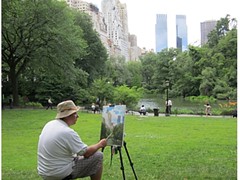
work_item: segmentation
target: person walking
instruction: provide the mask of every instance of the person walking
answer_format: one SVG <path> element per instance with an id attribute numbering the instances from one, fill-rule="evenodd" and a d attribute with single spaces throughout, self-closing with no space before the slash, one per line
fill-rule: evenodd
<path id="1" fill-rule="evenodd" d="M 210 115 L 211 115 L 211 107 L 209 103 L 208 102 L 205 106 L 204 104 L 205 108 L 205 113 L 207 117 Z"/>
<path id="2" fill-rule="evenodd" d="M 168 103 L 168 110 L 169 114 L 171 114 L 172 102 L 169 98 Z"/>
<path id="3" fill-rule="evenodd" d="M 45 180 L 62 180 L 89 177 L 93 180 L 100 180 L 102 175 L 103 165 L 103 153 L 97 150 L 104 148 L 107 144 L 107 139 L 102 139 L 97 143 L 89 146 L 83 142 L 77 132 L 73 130 L 70 126 L 74 125 L 79 117 L 77 113 L 81 107 L 75 105 L 72 100 L 68 100 L 62 102 L 57 105 L 57 114 L 55 119 L 48 122 L 44 127 L 39 137 L 37 155 L 38 162 L 37 165 L 38 174 Z"/>
<path id="4" fill-rule="evenodd" d="M 53 105 L 51 98 L 49 98 L 48 101 L 48 105 L 46 109 L 47 111 L 50 107 L 52 110 L 52 103 Z"/>
<path id="5" fill-rule="evenodd" d="M 166 114 L 171 114 L 172 102 L 170 99 L 167 99 L 165 102 L 166 110 Z"/>

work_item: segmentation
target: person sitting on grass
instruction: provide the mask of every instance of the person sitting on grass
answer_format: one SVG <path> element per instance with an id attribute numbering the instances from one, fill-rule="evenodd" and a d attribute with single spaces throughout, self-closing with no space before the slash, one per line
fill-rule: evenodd
<path id="1" fill-rule="evenodd" d="M 100 140 L 99 142 L 90 146 L 86 145 L 81 139 L 79 135 L 70 127 L 75 124 L 79 116 L 78 117 L 77 111 L 79 111 L 80 107 L 75 105 L 72 100 L 60 102 L 57 106 L 57 114 L 56 119 L 49 122 L 45 125 L 39 137 L 38 148 L 37 157 L 38 155 L 38 163 L 37 167 L 38 173 L 44 180 L 61 180 L 81 178 L 90 176 L 91 180 L 100 180 L 102 175 L 103 161 L 103 153 L 97 150 L 105 147 L 107 144 L 107 140 L 105 139 Z"/>

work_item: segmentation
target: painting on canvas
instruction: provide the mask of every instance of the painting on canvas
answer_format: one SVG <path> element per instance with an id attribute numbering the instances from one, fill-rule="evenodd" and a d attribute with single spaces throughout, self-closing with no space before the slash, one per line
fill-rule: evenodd
<path id="1" fill-rule="evenodd" d="M 100 139 L 107 138 L 107 145 L 112 146 L 116 145 L 117 146 L 121 146 L 123 145 L 124 131 L 124 120 L 126 108 L 126 105 L 111 105 L 109 106 L 103 106 L 102 118 L 102 122 L 101 129 Z"/>

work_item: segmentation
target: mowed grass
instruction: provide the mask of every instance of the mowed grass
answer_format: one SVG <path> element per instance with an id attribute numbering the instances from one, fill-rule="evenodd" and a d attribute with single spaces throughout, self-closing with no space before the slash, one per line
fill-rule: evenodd
<path id="1" fill-rule="evenodd" d="M 125 140 L 127 144 L 127 148 L 134 166 L 137 176 L 139 180 L 155 180 L 220 179 L 237 179 L 237 121 L 235 118 L 193 117 L 178 117 L 174 116 L 168 117 L 146 117 L 126 115 L 125 120 Z M 50 120 L 54 119 L 56 112 L 55 110 L 40 110 L 2 110 L 2 180 L 41 180 L 36 171 L 37 163 L 37 145 L 39 135 L 44 125 Z M 72 126 L 80 135 L 83 141 L 89 145 L 97 142 L 100 136 L 101 120 L 101 114 L 93 114 L 80 112 L 78 121 L 76 125 Z M 103 180 L 119 180 L 123 179 L 119 155 L 114 153 L 111 166 L 111 154 L 110 147 L 106 147 L 104 151 L 104 163 Z M 134 176 L 127 156 L 124 147 L 122 147 L 122 154 L 123 158 L 125 175 L 127 180 L 133 180 Z"/>

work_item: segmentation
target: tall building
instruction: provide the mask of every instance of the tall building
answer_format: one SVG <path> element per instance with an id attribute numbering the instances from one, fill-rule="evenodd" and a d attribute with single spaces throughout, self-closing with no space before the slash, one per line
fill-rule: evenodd
<path id="1" fill-rule="evenodd" d="M 207 21 L 201 22 L 201 45 L 203 45 L 207 43 L 208 39 L 208 34 L 216 27 L 217 21 L 213 20 L 211 20 Z"/>
<path id="2" fill-rule="evenodd" d="M 186 16 L 184 15 L 176 15 L 176 19 L 170 17 L 170 20 L 169 17 L 165 14 L 157 14 L 156 19 L 155 31 L 156 45 L 156 52 L 159 52 L 163 50 L 163 49 L 170 48 L 169 45 L 173 48 L 178 48 L 182 51 L 184 51 L 188 49 L 188 36 L 186 20 Z M 174 38 L 172 40 L 172 37 L 176 37 Z"/>
<path id="3" fill-rule="evenodd" d="M 65 0 L 68 5 L 69 6 L 83 12 L 87 13 L 91 18 L 93 25 L 93 27 L 99 35 L 101 40 L 107 51 L 109 55 L 114 56 L 122 56 L 127 60 L 125 61 L 132 60 L 137 60 L 140 55 L 141 49 L 137 46 L 136 41 L 134 45 L 130 46 L 130 42 L 128 28 L 128 19 L 127 8 L 126 4 L 122 4 L 119 0 L 102 0 L 101 5 L 101 13 L 97 6 L 91 3 L 89 3 L 84 0 Z"/>
<path id="4" fill-rule="evenodd" d="M 121 43 L 122 55 L 127 59 L 125 60 L 129 60 L 129 52 L 130 44 L 129 39 L 128 35 L 129 37 L 128 24 L 128 20 L 127 7 L 125 3 L 123 4 L 119 2 L 119 9 L 120 17 L 122 24 L 122 45 Z"/>
<path id="5" fill-rule="evenodd" d="M 157 14 L 156 17 L 155 33 L 156 43 L 156 52 L 159 52 L 163 50 L 164 49 L 168 48 L 168 36 L 167 19 L 167 15 L 165 14 Z"/>
<path id="6" fill-rule="evenodd" d="M 129 47 L 128 36 L 128 22 L 126 6 L 125 4 L 121 4 L 119 0 L 102 0 L 102 4 L 101 2 L 102 7 L 102 11 L 105 21 L 107 25 L 107 34 L 111 49 L 111 55 L 119 55 L 124 56 L 126 60 L 129 60 L 129 55 L 128 51 Z"/>
<path id="7" fill-rule="evenodd" d="M 176 15 L 176 47 L 182 51 L 184 51 L 188 49 L 188 40 L 187 33 L 188 35 L 187 31 L 186 16 L 184 15 Z"/>
<path id="8" fill-rule="evenodd" d="M 76 9 L 89 15 L 91 18 L 93 24 L 93 28 L 97 31 L 100 37 L 102 43 L 105 47 L 108 53 L 110 53 L 110 49 L 108 44 L 107 31 L 107 25 L 104 21 L 104 19 L 102 13 L 100 12 L 98 7 L 91 3 L 89 3 L 83 0 L 66 0 L 66 4 L 67 3 L 69 7 Z"/>
<path id="9" fill-rule="evenodd" d="M 137 45 L 137 37 L 138 36 L 134 35 L 129 34 L 128 38 L 129 37 L 130 48 L 129 53 L 129 59 L 132 61 L 136 61 L 140 58 L 138 57 L 141 56 L 141 50 L 142 52 L 141 47 L 140 49 Z"/>

